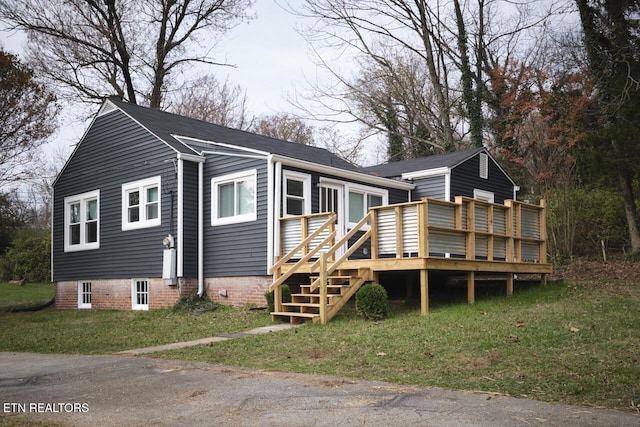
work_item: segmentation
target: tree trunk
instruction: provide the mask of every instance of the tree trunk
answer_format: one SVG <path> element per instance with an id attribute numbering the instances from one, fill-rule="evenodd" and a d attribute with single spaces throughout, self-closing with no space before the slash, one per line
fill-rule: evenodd
<path id="1" fill-rule="evenodd" d="M 632 253 L 640 253 L 640 231 L 638 227 L 638 218 L 632 184 L 632 175 L 627 168 L 621 168 L 619 175 L 619 179 L 623 197 L 627 222 Z"/>

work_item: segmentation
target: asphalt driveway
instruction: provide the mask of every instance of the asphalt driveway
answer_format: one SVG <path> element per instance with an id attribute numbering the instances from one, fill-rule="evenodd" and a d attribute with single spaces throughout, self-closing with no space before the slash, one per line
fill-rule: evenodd
<path id="1" fill-rule="evenodd" d="M 52 421 L 71 426 L 103 425 L 108 426 L 176 426 L 180 425 L 255 426 L 501 426 L 640 426 L 640 414 L 544 403 L 489 394 L 453 391 L 436 388 L 423 388 L 368 381 L 352 381 L 333 377 L 270 372 L 191 362 L 165 360 L 119 355 L 88 356 L 82 355 L 52 355 L 0 352 L 0 397 L 3 411 L 0 415 L 0 425 L 4 417 L 22 416 L 41 421 Z"/>

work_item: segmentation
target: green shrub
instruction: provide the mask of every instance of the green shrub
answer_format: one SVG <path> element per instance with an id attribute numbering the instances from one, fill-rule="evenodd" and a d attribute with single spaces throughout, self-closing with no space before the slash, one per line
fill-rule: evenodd
<path id="1" fill-rule="evenodd" d="M 266 299 L 269 312 L 275 312 L 274 303 L 274 291 L 269 291 L 264 294 Z M 287 303 L 291 302 L 291 293 L 287 284 L 283 284 L 281 288 L 282 292 L 282 302 Z"/>
<path id="2" fill-rule="evenodd" d="M 31 229 L 21 229 L 17 233 L 5 255 L 0 261 L 0 278 L 3 280 L 14 280 L 25 279 L 30 282 L 50 282 L 50 277 L 51 243 L 49 230 Z"/>
<path id="3" fill-rule="evenodd" d="M 379 284 L 368 283 L 361 287 L 356 294 L 356 309 L 359 314 L 366 319 L 377 320 L 381 320 L 387 317 L 389 305 L 387 292 L 383 286 Z"/>

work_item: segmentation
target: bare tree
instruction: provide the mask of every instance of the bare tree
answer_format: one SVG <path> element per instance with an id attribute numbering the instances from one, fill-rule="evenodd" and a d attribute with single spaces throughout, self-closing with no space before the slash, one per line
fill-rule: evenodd
<path id="1" fill-rule="evenodd" d="M 239 85 L 234 86 L 227 80 L 221 83 L 213 76 L 208 75 L 199 78 L 181 88 L 171 95 L 171 100 L 168 110 L 181 115 L 194 118 L 227 127 L 247 130 L 253 125 L 253 119 L 249 118 L 246 106 L 247 100 L 246 90 L 244 93 Z"/>
<path id="2" fill-rule="evenodd" d="M 280 113 L 268 116 L 263 116 L 257 119 L 254 125 L 252 126 L 251 131 L 259 134 L 287 141 L 294 142 L 306 145 L 314 145 L 314 128 L 306 123 L 301 119 L 286 113 Z"/>
<path id="3" fill-rule="evenodd" d="M 109 95 L 116 95 L 132 103 L 147 103 L 152 108 L 163 108 L 164 91 L 176 81 L 186 66 L 196 63 L 222 64 L 209 58 L 210 51 L 219 37 L 247 18 L 246 10 L 252 5 L 252 0 L 142 0 L 134 1 L 112 0 L 71 0 L 56 2 L 37 0 L 0 0 L 0 18 L 12 28 L 26 31 L 28 38 L 28 60 L 36 71 L 59 85 L 63 94 L 71 98 L 89 102 L 94 102 Z"/>
<path id="4" fill-rule="evenodd" d="M 34 169 L 29 167 L 32 161 L 38 153 L 38 149 L 55 130 L 58 125 L 55 118 L 58 108 L 54 96 L 48 91 L 46 87 L 36 81 L 33 72 L 18 60 L 16 56 L 0 50 L 0 184 L 11 182 L 21 181 L 36 174 Z"/>
<path id="5" fill-rule="evenodd" d="M 439 2 L 423 0 L 305 0 L 304 7 L 296 9 L 298 14 L 315 20 L 305 34 L 318 53 L 319 63 L 336 79 L 332 87 L 314 85 L 313 94 L 308 100 L 321 100 L 322 105 L 329 108 L 329 118 L 342 117 L 370 126 L 369 118 L 378 116 L 377 128 L 386 128 L 380 115 L 374 113 L 368 117 L 344 99 L 370 99 L 369 105 L 382 105 L 389 101 L 390 87 L 394 87 L 393 93 L 401 94 L 406 86 L 399 64 L 418 64 L 424 79 L 421 104 L 435 121 L 418 120 L 422 115 L 415 118 L 412 125 L 429 131 L 430 138 L 435 147 L 447 151 L 467 145 L 483 145 L 486 128 L 484 113 L 488 106 L 487 70 L 494 61 L 503 61 L 520 47 L 519 38 L 528 31 L 541 26 L 550 13 L 558 9 L 553 2 L 486 0 Z M 373 85 L 363 85 L 362 81 L 371 82 L 370 71 L 378 72 L 387 89 L 377 91 L 385 97 L 381 98 L 368 91 Z M 416 97 L 399 97 L 391 102 L 398 111 L 412 111 Z M 352 72 L 339 65 L 345 63 L 356 63 L 363 72 L 353 79 Z M 338 58 L 329 58 L 327 52 L 340 52 Z M 546 6 L 534 13 L 534 6 Z M 404 136 L 415 137 L 416 133 Z"/>

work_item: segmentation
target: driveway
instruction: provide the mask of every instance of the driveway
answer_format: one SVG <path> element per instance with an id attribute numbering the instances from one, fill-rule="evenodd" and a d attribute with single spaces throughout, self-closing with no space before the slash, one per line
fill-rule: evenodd
<path id="1" fill-rule="evenodd" d="M 36 420 L 57 422 L 66 426 L 102 425 L 107 426 L 180 426 L 185 425 L 252 426 L 510 426 L 640 426 L 640 414 L 545 403 L 491 394 L 453 391 L 436 388 L 423 388 L 368 381 L 353 381 L 334 377 L 271 372 L 199 363 L 117 355 L 88 356 L 82 355 L 52 355 L 0 352 L 0 397 L 3 411 L 0 415 L 0 425 L 4 417 L 23 416 Z"/>

